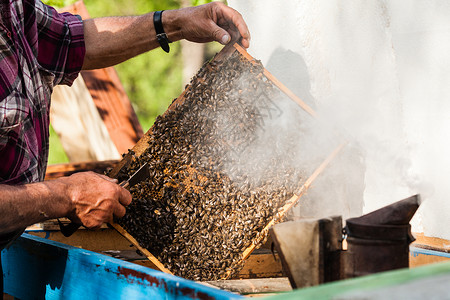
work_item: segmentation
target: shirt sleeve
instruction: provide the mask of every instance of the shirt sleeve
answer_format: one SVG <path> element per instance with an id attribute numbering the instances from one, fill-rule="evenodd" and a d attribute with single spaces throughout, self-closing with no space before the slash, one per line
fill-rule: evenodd
<path id="1" fill-rule="evenodd" d="M 83 64 L 85 53 L 84 34 L 83 23 L 80 16 L 69 14 L 71 13 L 59 13 L 53 8 L 44 4 L 38 0 L 30 0 L 35 6 L 37 33 L 37 39 L 33 50 L 37 52 L 37 59 L 40 67 L 54 75 L 54 85 L 61 84 L 71 85 L 78 75 Z"/>

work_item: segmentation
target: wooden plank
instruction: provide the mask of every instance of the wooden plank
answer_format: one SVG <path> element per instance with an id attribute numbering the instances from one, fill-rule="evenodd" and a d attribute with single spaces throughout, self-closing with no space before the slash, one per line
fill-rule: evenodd
<path id="1" fill-rule="evenodd" d="M 432 250 L 419 247 L 413 245 L 410 247 L 409 266 L 413 268 L 425 265 L 443 262 L 450 262 L 450 253 L 446 252 Z"/>
<path id="2" fill-rule="evenodd" d="M 258 249 L 251 255 L 246 260 L 242 269 L 238 274 L 233 277 L 233 279 L 244 279 L 267 278 L 275 278 L 283 276 L 283 272 L 282 268 L 281 261 L 278 254 L 272 254 L 270 251 L 262 249 Z"/>
<path id="3" fill-rule="evenodd" d="M 97 252 L 101 252 L 105 250 L 125 250 L 136 249 L 132 244 L 115 230 L 114 229 L 106 228 L 107 229 L 94 230 L 77 230 L 71 237 L 64 237 L 60 231 L 42 231 L 44 230 L 26 231 L 31 235 L 62 243 L 79 248 Z"/>
<path id="4" fill-rule="evenodd" d="M 449 240 L 433 237 L 426 236 L 422 233 L 414 233 L 414 237 L 417 238 L 415 242 L 411 244 L 410 249 L 409 264 L 411 268 L 434 263 L 442 262 L 450 260 L 450 242 Z"/>
<path id="5" fill-rule="evenodd" d="M 100 254 L 32 236 L 24 234 L 7 249 L 2 251 L 2 260 L 4 275 L 4 292 L 19 299 L 87 299 L 219 299 L 242 299 L 241 296 L 197 283 Z"/>
<path id="6" fill-rule="evenodd" d="M 282 292 L 291 291 L 292 288 L 287 278 L 266 278 L 264 279 L 254 279 L 232 280 L 206 281 L 205 283 L 212 285 L 224 290 L 241 294 L 241 295 L 254 294 L 265 293 Z"/>
<path id="7" fill-rule="evenodd" d="M 135 264 L 143 266 L 149 268 L 157 270 L 159 270 L 157 266 L 152 262 L 146 258 L 145 259 L 133 260 L 129 261 Z"/>
<path id="8" fill-rule="evenodd" d="M 414 233 L 414 238 L 415 236 L 416 240 L 412 245 L 414 245 L 422 247 L 422 248 L 427 247 L 432 250 L 440 251 L 450 253 L 450 240 L 443 239 L 436 237 L 432 237 L 426 236 L 422 233 Z"/>
<path id="9" fill-rule="evenodd" d="M 108 160 L 106 161 L 101 161 L 85 162 L 75 163 L 59 164 L 51 165 L 47 166 L 46 174 L 45 176 L 45 180 L 52 180 L 64 176 L 69 176 L 77 172 L 93 171 L 100 174 L 104 174 L 108 170 L 113 168 L 119 161 L 117 160 Z"/>
<path id="10" fill-rule="evenodd" d="M 245 262 L 243 269 L 232 278 L 235 279 L 245 279 L 268 278 L 276 278 L 283 277 L 283 273 L 280 260 L 277 253 L 273 254 L 268 251 L 259 249 L 252 254 Z M 137 250 L 109 250 L 107 251 L 100 251 L 100 252 L 113 257 L 128 261 L 154 269 L 159 269 L 143 255 L 138 254 Z M 137 249 L 134 246 L 133 249 Z"/>

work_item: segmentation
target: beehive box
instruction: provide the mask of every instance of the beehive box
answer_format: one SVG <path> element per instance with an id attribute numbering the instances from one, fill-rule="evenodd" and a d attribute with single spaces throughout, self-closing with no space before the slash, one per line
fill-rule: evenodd
<path id="1" fill-rule="evenodd" d="M 146 161 L 152 170 L 149 179 L 131 188 L 133 199 L 124 218 L 117 220 L 113 226 L 133 242 L 164 271 L 192 280 L 212 280 L 228 278 L 240 270 L 245 259 L 266 240 L 269 227 L 282 220 L 316 178 L 344 146 L 336 142 L 330 143 L 332 150 L 310 145 L 306 142 L 315 136 L 311 128 L 320 126 L 314 120 L 315 112 L 285 87 L 264 68 L 261 63 L 250 57 L 244 49 L 236 44 L 224 48 L 212 61 L 204 65 L 179 97 L 175 99 L 166 112 L 157 118 L 154 125 L 109 175 L 123 181 L 132 174 Z M 313 155 L 305 155 L 308 148 Z"/>

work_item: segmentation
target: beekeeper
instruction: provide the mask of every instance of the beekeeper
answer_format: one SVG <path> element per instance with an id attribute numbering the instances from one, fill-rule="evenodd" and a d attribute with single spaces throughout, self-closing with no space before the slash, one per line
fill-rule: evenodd
<path id="1" fill-rule="evenodd" d="M 52 218 L 66 217 L 89 228 L 99 228 L 103 223 L 112 221 L 113 216 L 122 217 L 125 213 L 125 208 L 131 201 L 131 194 L 108 177 L 90 172 L 79 173 L 47 182 L 43 181 L 47 164 L 49 145 L 49 125 L 50 97 L 54 86 L 60 84 L 71 85 L 82 69 L 93 69 L 112 66 L 144 52 L 161 46 L 166 52 L 170 52 L 170 43 L 183 39 L 195 42 L 217 41 L 225 45 L 233 38 L 242 37 L 241 43 L 245 47 L 249 46 L 250 36 L 246 25 L 240 14 L 231 8 L 219 2 L 183 9 L 153 12 L 139 16 L 102 18 L 83 20 L 78 16 L 67 13 L 61 13 L 37 0 L 10 0 L 1 2 L 0 35 L 0 225 L 0 250 L 22 233 L 26 226 Z"/>

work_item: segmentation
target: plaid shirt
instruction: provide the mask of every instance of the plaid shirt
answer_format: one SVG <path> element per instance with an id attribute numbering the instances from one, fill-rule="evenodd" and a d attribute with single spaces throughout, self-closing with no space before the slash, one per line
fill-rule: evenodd
<path id="1" fill-rule="evenodd" d="M 0 24 L 0 183 L 11 184 L 21 184 L 40 181 L 44 179 L 47 164 L 49 144 L 49 110 L 51 93 L 54 85 L 61 84 L 71 85 L 77 76 L 81 68 L 85 54 L 83 24 L 80 17 L 65 13 L 59 14 L 52 8 L 43 4 L 38 0 L 0 0 L 1 15 Z"/>

